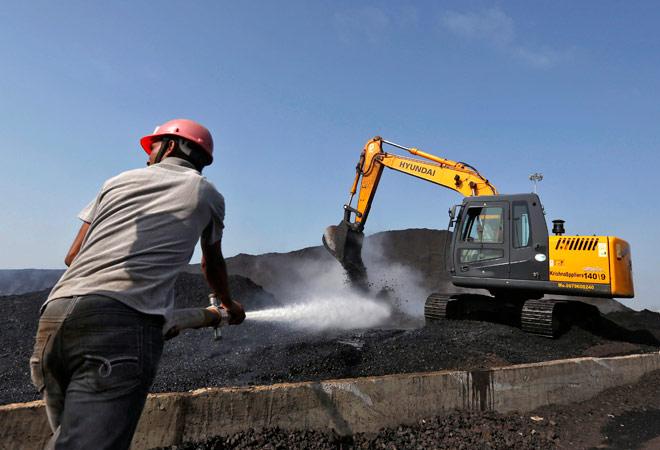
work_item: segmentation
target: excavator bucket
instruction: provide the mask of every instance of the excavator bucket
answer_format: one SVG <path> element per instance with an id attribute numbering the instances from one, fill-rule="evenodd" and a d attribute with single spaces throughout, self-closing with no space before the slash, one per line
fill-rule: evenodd
<path id="1" fill-rule="evenodd" d="M 359 287 L 365 287 L 367 278 L 366 270 L 361 255 L 364 233 L 353 230 L 344 219 L 339 224 L 327 227 L 323 235 L 322 241 L 325 247 L 341 264 L 346 271 L 351 282 Z"/>

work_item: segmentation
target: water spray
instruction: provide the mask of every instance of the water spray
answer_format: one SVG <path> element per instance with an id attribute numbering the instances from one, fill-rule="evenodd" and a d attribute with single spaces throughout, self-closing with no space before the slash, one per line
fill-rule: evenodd
<path id="1" fill-rule="evenodd" d="M 346 291 L 334 295 L 312 296 L 308 300 L 283 306 L 256 311 L 246 312 L 246 320 L 253 322 L 269 322 L 312 331 L 320 331 L 330 329 L 340 329 L 345 330 L 371 328 L 385 323 L 391 316 L 393 312 L 390 305 L 381 301 L 366 297 L 356 292 Z M 195 308 L 175 309 L 163 328 L 163 335 L 167 339 L 177 336 L 183 329 L 194 329 L 208 327 L 213 327 L 215 340 L 221 339 L 221 328 L 229 324 L 229 314 L 222 306 L 218 306 L 217 298 L 212 294 L 209 297 L 210 306 L 206 308 Z M 217 322 L 218 312 L 221 320 Z"/>
<path id="2" fill-rule="evenodd" d="M 307 301 L 279 307 L 250 312 L 246 313 L 246 319 L 252 321 L 267 322 L 285 324 L 292 327 L 318 331 L 326 329 L 354 329 L 375 327 L 385 322 L 392 314 L 391 307 L 384 303 L 353 293 L 342 293 L 341 295 L 317 297 L 312 297 Z"/>

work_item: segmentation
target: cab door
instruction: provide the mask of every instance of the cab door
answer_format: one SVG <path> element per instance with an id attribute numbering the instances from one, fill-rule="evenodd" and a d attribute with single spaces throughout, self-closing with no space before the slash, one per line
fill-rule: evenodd
<path id="1" fill-rule="evenodd" d="M 548 252 L 548 233 L 542 206 L 537 196 L 532 193 L 525 196 L 518 196 L 511 201 L 511 211 L 512 215 L 511 225 L 510 278 L 514 280 L 537 281 L 547 281 L 549 277 Z"/>
<path id="2" fill-rule="evenodd" d="M 456 276 L 463 277 L 488 278 L 498 278 L 503 279 L 509 277 L 509 248 L 507 244 L 510 240 L 509 214 L 509 203 L 500 201 L 494 202 L 485 202 L 468 202 L 461 212 L 461 218 L 454 235 L 453 265 Z"/>

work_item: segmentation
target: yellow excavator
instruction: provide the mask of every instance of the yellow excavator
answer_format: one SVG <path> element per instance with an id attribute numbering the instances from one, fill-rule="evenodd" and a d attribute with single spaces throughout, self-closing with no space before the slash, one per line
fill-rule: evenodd
<path id="1" fill-rule="evenodd" d="M 469 164 L 450 160 L 390 142 L 380 137 L 375 137 L 367 142 L 360 156 L 348 203 L 344 207 L 344 216 L 340 224 L 327 227 L 322 239 L 324 246 L 342 264 L 353 284 L 366 289 L 367 273 L 361 255 L 364 229 L 382 173 L 386 167 L 456 191 L 465 196 L 462 202 L 449 210 L 449 229 L 452 233 L 447 264 L 452 284 L 459 287 L 487 290 L 491 295 L 451 293 L 432 293 L 425 302 L 425 319 L 430 321 L 457 316 L 461 304 L 486 304 L 491 312 L 514 305 L 519 315 L 517 322 L 524 331 L 552 338 L 557 336 L 562 328 L 562 308 L 574 297 L 633 298 L 634 294 L 630 246 L 625 240 L 611 236 L 565 236 L 564 220 L 553 220 L 553 235 L 549 235 L 541 202 L 536 193 L 505 195 L 499 194 L 493 184 Z M 383 150 L 384 144 L 404 150 L 417 158 L 388 153 Z M 548 293 L 568 297 L 560 299 L 544 298 Z M 357 192 L 357 206 L 351 206 Z"/>

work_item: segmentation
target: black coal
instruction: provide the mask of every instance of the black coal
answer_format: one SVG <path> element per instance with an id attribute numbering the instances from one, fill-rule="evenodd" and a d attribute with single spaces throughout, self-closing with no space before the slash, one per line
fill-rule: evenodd
<path id="1" fill-rule="evenodd" d="M 527 335 L 517 328 L 502 324 L 471 320 L 459 321 L 442 321 L 427 327 L 421 319 L 409 319 L 404 327 L 346 331 L 334 330 L 312 333 L 285 326 L 258 322 L 250 323 L 249 319 L 242 325 L 225 329 L 223 340 L 214 341 L 211 330 L 189 330 L 166 344 L 159 371 L 152 390 L 156 392 L 182 391 L 209 386 L 228 386 L 276 383 L 451 369 L 472 369 L 590 355 L 601 356 L 657 351 L 658 345 L 634 343 L 604 337 L 585 328 L 573 327 L 559 339 L 553 340 Z M 30 383 L 28 363 L 41 304 L 47 296 L 47 290 L 35 293 L 0 298 L 0 315 L 4 322 L 0 330 L 0 404 L 37 399 L 37 395 Z M 177 283 L 177 307 L 205 306 L 208 289 L 200 275 L 182 274 Z M 244 277 L 231 276 L 232 289 L 249 310 L 278 304 L 274 297 Z M 610 314 L 630 328 L 643 327 L 660 332 L 660 315 L 649 312 L 639 312 Z"/>

